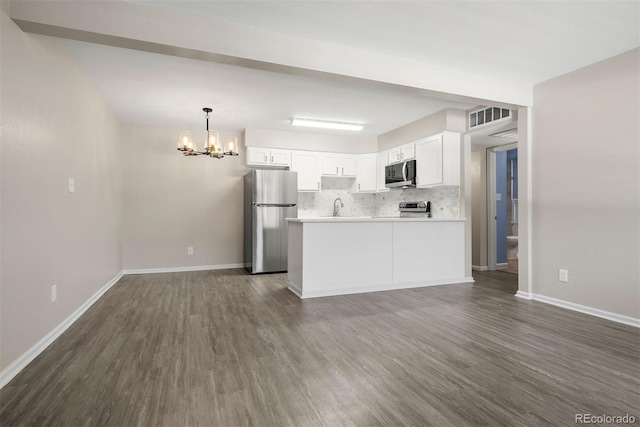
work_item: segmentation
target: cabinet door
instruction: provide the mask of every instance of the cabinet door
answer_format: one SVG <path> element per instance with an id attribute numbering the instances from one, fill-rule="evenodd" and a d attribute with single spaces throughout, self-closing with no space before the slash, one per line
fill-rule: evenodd
<path id="1" fill-rule="evenodd" d="M 356 188 L 358 192 L 372 192 L 376 191 L 376 169 L 377 157 L 375 154 L 369 155 L 358 156 L 357 163 Z"/>
<path id="2" fill-rule="evenodd" d="M 247 147 L 247 164 L 260 165 L 264 165 L 269 164 L 269 155 L 270 157 L 269 149 L 252 147 Z"/>
<path id="3" fill-rule="evenodd" d="M 399 147 L 391 149 L 388 152 L 388 164 L 390 164 L 397 163 L 401 161 L 401 150 Z"/>
<path id="4" fill-rule="evenodd" d="M 388 157 L 388 153 L 378 153 L 376 161 L 376 189 L 378 192 L 385 191 L 390 191 L 385 185 L 385 168 L 387 165 Z"/>
<path id="5" fill-rule="evenodd" d="M 298 191 L 319 191 L 321 178 L 320 174 L 321 168 L 321 157 L 319 153 L 309 152 L 293 152 L 291 158 L 291 170 L 298 173 Z"/>
<path id="6" fill-rule="evenodd" d="M 443 155 L 442 153 L 443 161 L 443 185 L 460 185 L 461 157 L 461 143 L 459 134 L 445 132 L 443 136 Z"/>
<path id="7" fill-rule="evenodd" d="M 442 184 L 443 179 L 442 168 L 442 138 L 440 135 L 416 143 L 417 186 L 420 187 Z"/>
<path id="8" fill-rule="evenodd" d="M 339 158 L 337 154 L 322 154 L 322 175 L 337 176 L 340 174 Z"/>
<path id="9" fill-rule="evenodd" d="M 344 156 L 340 158 L 339 167 L 340 165 L 340 175 L 348 177 L 356 177 L 357 171 L 356 160 L 356 156 Z"/>
<path id="10" fill-rule="evenodd" d="M 270 157 L 269 162 L 271 165 L 286 166 L 290 166 L 290 152 L 286 150 L 275 150 L 271 149 L 270 152 Z"/>
<path id="11" fill-rule="evenodd" d="M 401 147 L 401 160 L 406 161 L 406 160 L 410 160 L 415 158 L 415 145 L 414 143 L 410 143 Z"/>

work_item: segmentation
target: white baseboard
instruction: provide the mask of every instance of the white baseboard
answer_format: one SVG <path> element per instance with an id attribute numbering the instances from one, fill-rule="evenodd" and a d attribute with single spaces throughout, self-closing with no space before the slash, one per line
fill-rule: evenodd
<path id="1" fill-rule="evenodd" d="M 245 263 L 237 263 L 235 264 L 227 264 L 213 265 L 197 266 L 177 267 L 161 268 L 141 269 L 137 269 L 123 270 L 123 274 L 127 275 L 138 274 L 166 273 L 173 272 L 205 271 L 208 270 L 231 269 L 238 268 L 245 268 Z"/>
<path id="2" fill-rule="evenodd" d="M 533 298 L 531 293 L 525 292 L 518 290 L 515 295 L 516 297 L 528 300 L 532 300 Z"/>
<path id="3" fill-rule="evenodd" d="M 480 266 L 472 265 L 472 270 L 479 271 L 488 271 L 488 266 Z"/>
<path id="4" fill-rule="evenodd" d="M 508 267 L 508 263 L 497 263 L 496 266 L 496 268 L 504 268 Z"/>
<path id="5" fill-rule="evenodd" d="M 290 283 L 289 284 L 288 289 L 297 296 L 302 299 L 302 294 L 301 290 L 297 287 Z"/>
<path id="6" fill-rule="evenodd" d="M 94 294 L 69 316 L 65 319 L 51 331 L 15 360 L 0 373 L 0 390 L 7 384 L 21 371 L 30 363 L 62 334 L 107 291 L 124 275 L 121 271 L 112 279 Z"/>
<path id="7" fill-rule="evenodd" d="M 574 303 L 534 293 L 531 295 L 533 300 L 538 301 L 556 306 L 567 309 L 602 318 L 612 321 L 640 328 L 640 319 L 622 315 Z"/>
<path id="8" fill-rule="evenodd" d="M 302 299 L 355 294 L 406 289 L 454 284 L 467 283 L 474 283 L 473 277 L 460 277 L 460 278 L 437 280 L 423 282 L 379 285 L 354 288 L 323 289 L 321 290 L 306 291 L 293 284 L 289 283 L 289 289 Z"/>

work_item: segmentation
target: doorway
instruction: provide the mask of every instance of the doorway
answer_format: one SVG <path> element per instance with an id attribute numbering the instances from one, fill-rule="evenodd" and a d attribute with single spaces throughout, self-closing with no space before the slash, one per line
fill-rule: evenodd
<path id="1" fill-rule="evenodd" d="M 488 269 L 518 274 L 518 154 L 517 143 L 513 143 L 487 149 L 487 179 L 488 259 Z"/>

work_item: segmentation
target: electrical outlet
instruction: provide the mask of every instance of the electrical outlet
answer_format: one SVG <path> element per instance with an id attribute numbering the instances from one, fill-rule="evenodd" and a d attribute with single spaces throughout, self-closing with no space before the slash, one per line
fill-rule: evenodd
<path id="1" fill-rule="evenodd" d="M 568 282 L 568 270 L 564 269 L 559 269 L 559 281 L 564 282 Z"/>
<path id="2" fill-rule="evenodd" d="M 52 285 L 51 290 L 51 298 L 52 302 L 55 302 L 57 299 L 57 285 Z"/>
<path id="3" fill-rule="evenodd" d="M 75 181 L 73 178 L 69 178 L 68 183 L 68 190 L 70 193 L 74 193 L 75 191 Z"/>
<path id="4" fill-rule="evenodd" d="M 188 247 L 187 250 L 187 254 L 189 255 L 193 255 L 194 253 L 194 248 L 192 247 Z"/>

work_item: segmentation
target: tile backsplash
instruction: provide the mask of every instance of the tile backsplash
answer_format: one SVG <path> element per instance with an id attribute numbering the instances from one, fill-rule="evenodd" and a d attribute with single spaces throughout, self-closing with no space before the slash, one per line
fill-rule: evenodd
<path id="1" fill-rule="evenodd" d="M 333 207 L 334 201 L 338 196 L 343 202 L 345 206 L 340 208 L 340 216 L 374 216 L 376 207 L 375 194 L 371 193 L 357 193 L 352 191 L 355 185 L 355 178 L 321 177 L 321 192 L 298 192 L 298 217 L 307 217 L 331 216 L 333 212 Z"/>
<path id="2" fill-rule="evenodd" d="M 299 217 L 332 216 L 334 200 L 340 197 L 345 206 L 340 208 L 340 216 L 393 216 L 398 215 L 398 204 L 402 201 L 431 201 L 432 218 L 459 218 L 460 209 L 459 186 L 449 186 L 426 189 L 395 189 L 382 193 L 355 193 L 355 178 L 322 177 L 321 187 L 323 191 L 317 192 L 298 192 L 299 212 Z"/>

